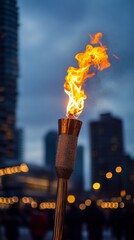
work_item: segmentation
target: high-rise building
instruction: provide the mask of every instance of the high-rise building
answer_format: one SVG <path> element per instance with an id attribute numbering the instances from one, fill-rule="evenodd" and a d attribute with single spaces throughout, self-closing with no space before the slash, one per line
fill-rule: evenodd
<path id="1" fill-rule="evenodd" d="M 72 187 L 73 188 L 77 191 L 80 191 L 84 189 L 84 147 L 82 145 L 78 145 L 76 155 L 76 157 L 74 169 L 72 174 L 70 180 Z"/>
<path id="2" fill-rule="evenodd" d="M 46 168 L 52 171 L 53 172 L 55 172 L 55 163 L 56 155 L 57 147 L 58 139 L 58 135 L 57 131 L 53 130 L 49 131 L 45 136 L 44 141 L 44 145 L 45 145 L 44 149 L 45 155 L 44 153 L 45 158 L 44 160 Z"/>
<path id="3" fill-rule="evenodd" d="M 123 132 L 123 125 L 122 120 L 118 118 L 113 116 L 110 113 L 100 114 L 100 119 L 97 121 L 93 121 L 90 123 L 91 151 L 91 180 L 92 184 L 98 181 L 101 185 L 101 190 L 100 190 L 103 194 L 112 195 L 118 195 L 121 189 L 124 188 L 125 180 L 124 167 L 125 169 L 124 162 L 124 155 Z"/>
<path id="4" fill-rule="evenodd" d="M 126 155 L 124 159 L 126 167 L 125 169 L 126 173 L 126 188 L 123 190 L 127 190 L 126 191 L 127 196 L 129 193 L 133 198 L 134 196 L 134 160 L 130 155 Z"/>
<path id="5" fill-rule="evenodd" d="M 22 162 L 23 158 L 23 129 L 19 128 L 16 128 L 15 135 L 15 151 L 16 149 L 15 158 L 16 159 L 20 162 Z"/>
<path id="6" fill-rule="evenodd" d="M 15 159 L 15 135 L 16 113 L 16 108 L 17 90 L 18 68 L 18 9 L 17 5 L 16 0 L 0 0 L 0 161 Z"/>

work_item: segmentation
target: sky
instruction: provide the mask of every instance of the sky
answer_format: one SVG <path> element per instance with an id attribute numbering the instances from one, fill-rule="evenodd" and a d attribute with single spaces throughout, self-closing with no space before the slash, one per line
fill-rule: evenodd
<path id="1" fill-rule="evenodd" d="M 111 67 L 101 72 L 97 72 L 95 77 L 85 80 L 84 89 L 87 95 L 83 112 L 79 118 L 83 123 L 79 137 L 78 144 L 84 145 L 84 157 L 85 169 L 90 169 L 90 157 L 89 122 L 98 119 L 101 113 L 110 112 L 115 116 L 123 119 L 124 140 L 125 152 L 134 158 L 133 146 L 134 148 L 134 112 L 133 108 L 134 96 L 134 33 L 133 29 L 134 21 L 134 13 L 133 15 L 134 4 L 134 0 L 54 0 L 44 1 L 30 0 L 26 1 L 22 0 L 18 0 L 19 14 L 19 59 L 20 75 L 18 81 L 18 88 L 17 125 L 24 129 L 24 160 L 29 163 L 33 163 L 43 165 L 44 151 L 43 138 L 48 131 L 58 129 L 58 119 L 66 117 L 66 106 L 68 101 L 68 97 L 65 93 L 63 87 L 69 66 L 78 67 L 75 57 L 76 54 L 85 50 L 86 45 L 90 42 L 89 34 L 94 34 L 101 31 L 103 34 L 102 42 L 108 47 L 108 51 Z M 90 178 L 90 170 L 85 174 Z M 118 59 L 114 58 L 113 54 L 117 55 Z"/>

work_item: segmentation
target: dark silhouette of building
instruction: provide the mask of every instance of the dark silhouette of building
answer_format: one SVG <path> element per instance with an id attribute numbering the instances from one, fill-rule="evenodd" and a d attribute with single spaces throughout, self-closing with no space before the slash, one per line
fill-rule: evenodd
<path id="1" fill-rule="evenodd" d="M 45 148 L 44 146 L 45 155 L 44 153 L 45 157 L 45 159 L 44 160 L 46 168 L 52 171 L 53 172 L 55 172 L 55 162 L 57 147 L 58 138 L 58 134 L 57 131 L 53 130 L 49 131 L 45 136 L 44 141 Z"/>
<path id="2" fill-rule="evenodd" d="M 101 193 L 106 194 L 111 196 L 115 195 L 119 195 L 121 189 L 124 189 L 125 181 L 125 176 L 126 178 L 125 172 L 124 155 L 123 132 L 123 125 L 122 120 L 118 118 L 113 116 L 110 113 L 100 114 L 100 118 L 98 121 L 94 121 L 90 122 L 90 126 L 91 148 L 91 178 L 92 184 L 98 181 L 101 185 L 101 190 L 100 188 Z"/>
<path id="3" fill-rule="evenodd" d="M 15 0 L 0 0 L 0 161 L 5 159 L 9 160 L 11 159 L 15 159 L 15 134 L 16 112 L 17 88 L 18 70 L 18 11 L 17 4 Z"/>
<path id="4" fill-rule="evenodd" d="M 80 191 L 84 189 L 84 147 L 80 145 L 77 148 L 76 158 L 75 163 L 74 170 L 70 179 L 71 184 L 74 189 Z"/>
<path id="5" fill-rule="evenodd" d="M 132 158 L 128 155 L 126 155 L 124 159 L 126 167 L 125 169 L 126 171 L 126 184 L 127 186 L 125 190 L 126 190 L 126 194 L 129 194 L 134 197 L 134 159 Z"/>
<path id="6" fill-rule="evenodd" d="M 15 147 L 16 145 L 15 149 L 16 153 L 15 151 L 15 158 L 19 161 L 21 162 L 23 159 L 23 129 L 19 128 L 16 128 L 15 133 Z"/>

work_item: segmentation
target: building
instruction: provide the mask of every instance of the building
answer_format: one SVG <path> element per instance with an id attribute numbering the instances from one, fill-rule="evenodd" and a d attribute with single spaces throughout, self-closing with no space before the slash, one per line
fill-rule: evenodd
<path id="1" fill-rule="evenodd" d="M 58 139 L 58 135 L 57 131 L 53 130 L 50 131 L 45 135 L 44 140 L 44 149 L 45 155 L 44 153 L 45 158 L 44 156 L 45 160 L 44 158 L 45 165 L 47 169 L 51 170 L 51 172 L 55 173 L 55 163 L 56 155 L 57 147 Z"/>
<path id="2" fill-rule="evenodd" d="M 78 145 L 77 150 L 75 163 L 74 170 L 69 181 L 71 182 L 71 184 L 72 188 L 79 192 L 83 190 L 84 188 L 84 147 L 82 145 Z"/>
<path id="3" fill-rule="evenodd" d="M 125 164 L 126 178 L 126 188 L 123 190 L 126 190 L 126 194 L 128 194 L 134 197 L 134 159 L 129 156 L 130 155 L 125 155 L 124 162 L 125 160 Z"/>
<path id="4" fill-rule="evenodd" d="M 122 120 L 116 117 L 112 116 L 113 115 L 109 113 L 105 113 L 100 115 L 100 119 L 99 120 L 90 122 L 89 126 L 90 128 L 91 147 L 90 145 L 91 153 L 91 180 L 92 184 L 98 181 L 101 185 L 100 192 L 106 196 L 110 196 L 119 195 L 120 191 L 125 187 L 125 177 L 124 167 L 125 169 L 124 160 L 124 154 L 123 131 L 123 125 Z"/>
<path id="5" fill-rule="evenodd" d="M 23 129 L 19 128 L 16 128 L 15 133 L 15 159 L 19 160 L 18 161 L 18 162 L 22 162 L 23 158 L 23 149 L 24 151 L 23 146 Z"/>
<path id="6" fill-rule="evenodd" d="M 15 136 L 16 114 L 16 110 L 17 90 L 18 68 L 18 10 L 16 0 L 0 0 L 0 161 L 15 159 Z"/>

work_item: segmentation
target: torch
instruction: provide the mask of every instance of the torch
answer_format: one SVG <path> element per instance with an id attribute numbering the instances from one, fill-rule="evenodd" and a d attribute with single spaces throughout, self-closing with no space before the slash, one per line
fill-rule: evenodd
<path id="1" fill-rule="evenodd" d="M 81 127 L 83 121 L 77 120 L 77 119 L 81 113 L 84 107 L 84 101 L 87 97 L 82 88 L 83 83 L 84 83 L 86 78 L 94 77 L 95 73 L 91 71 L 91 67 L 97 68 L 100 71 L 110 66 L 107 53 L 107 47 L 103 46 L 100 40 L 102 38 L 102 34 L 100 32 L 94 35 L 90 35 L 91 40 L 91 44 L 87 44 L 85 52 L 79 53 L 74 57 L 77 59 L 79 68 L 75 68 L 70 66 L 67 71 L 67 75 L 65 79 L 64 90 L 69 96 L 69 101 L 67 107 L 67 113 L 66 111 L 67 118 L 63 118 L 58 120 L 58 125 L 59 135 L 57 149 L 55 166 L 58 179 L 57 192 L 57 200 L 56 205 L 55 216 L 54 231 L 53 240 L 61 240 L 62 238 L 64 223 L 64 215 L 66 206 L 68 181 L 74 169 L 78 137 Z"/>

